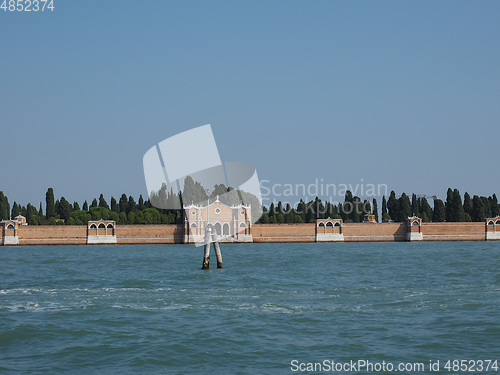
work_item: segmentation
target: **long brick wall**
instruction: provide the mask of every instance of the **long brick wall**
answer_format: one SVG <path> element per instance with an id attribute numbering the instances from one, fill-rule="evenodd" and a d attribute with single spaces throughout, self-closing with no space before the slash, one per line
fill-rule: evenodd
<path id="1" fill-rule="evenodd" d="M 421 230 L 424 241 L 431 241 L 435 240 L 440 241 L 482 241 L 486 240 L 486 224 L 479 222 L 469 222 L 467 223 L 422 223 Z"/>
<path id="2" fill-rule="evenodd" d="M 315 242 L 315 224 L 311 223 L 309 224 L 256 224 L 252 226 L 252 232 L 253 242 Z"/>
<path id="3" fill-rule="evenodd" d="M 344 240 L 346 242 L 375 242 L 407 241 L 407 227 L 406 223 L 348 223 L 343 225 L 342 230 L 343 228 Z"/>
<path id="4" fill-rule="evenodd" d="M 184 227 L 180 225 L 117 225 L 113 233 L 116 237 L 116 244 L 171 244 L 184 242 Z M 17 232 L 19 245 L 37 245 L 87 244 L 87 226 L 19 226 Z M 344 223 L 342 226 L 343 242 L 349 242 L 408 241 L 407 233 L 410 227 L 405 223 L 364 223 L 360 224 Z M 412 227 L 412 231 L 416 230 L 422 232 L 422 241 L 486 241 L 486 223 L 423 223 L 420 227 Z M 287 242 L 316 242 L 316 224 L 307 224 L 257 224 L 252 226 L 253 243 Z M 5 229 L 1 232 L 2 236 L 13 235 L 14 231 Z M 489 226 L 488 231 L 496 230 L 496 227 Z M 498 232 L 500 240 L 500 226 Z"/>
<path id="5" fill-rule="evenodd" d="M 75 226 L 58 225 L 54 226 L 22 226 L 18 228 L 19 245 L 52 245 L 75 244 L 83 245 L 87 243 L 87 226 Z"/>
<path id="6" fill-rule="evenodd" d="M 117 225 L 115 231 L 117 238 L 117 244 L 135 244 L 156 243 L 160 244 L 175 243 L 183 243 L 184 237 L 184 227 L 181 225 Z"/>

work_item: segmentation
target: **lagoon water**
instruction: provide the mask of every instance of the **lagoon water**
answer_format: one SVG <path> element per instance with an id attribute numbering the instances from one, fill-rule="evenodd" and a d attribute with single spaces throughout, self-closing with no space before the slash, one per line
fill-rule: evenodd
<path id="1" fill-rule="evenodd" d="M 273 374 L 306 373 L 292 371 L 291 361 L 302 363 L 329 360 L 340 362 L 363 359 L 375 362 L 418 362 L 441 361 L 441 368 L 447 359 L 500 360 L 500 243 L 484 242 L 428 243 L 247 244 L 222 246 L 224 269 L 217 271 L 213 251 L 211 270 L 201 272 L 202 248 L 184 245 L 0 247 L 0 373 L 70 373 Z"/>

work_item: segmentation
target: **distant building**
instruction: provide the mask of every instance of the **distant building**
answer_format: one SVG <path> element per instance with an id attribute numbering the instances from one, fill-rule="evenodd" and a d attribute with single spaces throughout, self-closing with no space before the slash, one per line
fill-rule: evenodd
<path id="1" fill-rule="evenodd" d="M 14 218 L 18 223 L 18 225 L 28 225 L 28 224 L 25 217 L 20 214 Z"/>
<path id="2" fill-rule="evenodd" d="M 221 242 L 252 242 L 251 225 L 252 225 L 251 216 L 251 206 L 242 204 L 229 206 L 219 201 L 218 195 L 216 200 L 208 206 L 201 206 L 193 204 L 184 207 L 185 213 L 185 242 L 202 242 L 204 238 L 207 225 L 218 235 Z"/>
<path id="3" fill-rule="evenodd" d="M 371 214 L 365 214 L 364 216 L 363 223 L 377 223 L 376 218 L 375 220 L 375 215 Z"/>

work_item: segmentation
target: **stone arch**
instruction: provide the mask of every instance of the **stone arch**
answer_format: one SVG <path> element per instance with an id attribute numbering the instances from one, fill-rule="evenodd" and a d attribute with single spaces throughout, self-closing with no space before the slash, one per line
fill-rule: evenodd
<path id="1" fill-rule="evenodd" d="M 317 227 L 317 232 L 322 234 L 326 234 L 326 227 L 324 223 L 325 222 L 318 222 Z"/>
<path id="2" fill-rule="evenodd" d="M 230 234 L 229 229 L 229 224 L 227 223 L 225 223 L 222 228 L 222 234 L 224 235 L 228 235 Z"/>
<path id="3" fill-rule="evenodd" d="M 325 233 L 329 234 L 333 234 L 334 232 L 334 228 L 333 228 L 334 226 L 332 222 L 330 221 L 328 221 L 325 226 Z"/>
<path id="4" fill-rule="evenodd" d="M 342 227 L 340 223 L 340 221 L 339 223 L 338 221 L 334 223 L 333 229 L 333 233 L 336 234 L 341 234 L 342 232 Z"/>
<path id="5" fill-rule="evenodd" d="M 97 229 L 97 235 L 100 236 L 105 236 L 106 234 L 106 225 L 102 222 L 98 224 Z"/>
<path id="6" fill-rule="evenodd" d="M 417 220 L 415 220 L 410 224 L 413 226 L 419 226 L 420 224 L 421 223 Z"/>
<path id="7" fill-rule="evenodd" d="M 493 225 L 496 223 L 492 220 L 489 220 L 487 223 L 487 225 Z"/>
<path id="8" fill-rule="evenodd" d="M 15 229 L 14 225 L 11 223 L 8 224 L 6 229 L 12 230 Z"/>
<path id="9" fill-rule="evenodd" d="M 220 222 L 216 222 L 214 226 L 215 230 L 215 232 L 217 235 L 221 235 L 222 231 L 221 233 L 222 228 Z"/>
<path id="10" fill-rule="evenodd" d="M 495 225 L 500 225 L 500 218 L 499 220 L 495 221 Z"/>
<path id="11" fill-rule="evenodd" d="M 196 223 L 192 223 L 190 227 L 190 230 L 191 234 L 196 235 L 198 234 L 198 227 Z"/>

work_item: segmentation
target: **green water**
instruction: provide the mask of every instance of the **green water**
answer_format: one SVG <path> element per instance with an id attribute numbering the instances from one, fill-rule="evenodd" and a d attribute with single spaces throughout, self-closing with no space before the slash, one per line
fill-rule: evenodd
<path id="1" fill-rule="evenodd" d="M 215 258 L 212 252 L 212 270 L 201 271 L 202 249 L 186 245 L 0 247 L 0 373 L 105 373 L 220 374 L 292 374 L 308 372 L 292 370 L 291 362 L 303 363 L 330 360 L 337 362 L 364 360 L 395 363 L 440 361 L 441 367 L 449 360 L 500 360 L 500 242 L 455 242 L 451 243 L 271 244 L 223 245 L 224 270 L 215 270 Z M 491 369 L 466 373 L 500 373 Z M 307 373 L 341 373 L 320 371 Z M 439 373 L 451 373 L 442 368 Z"/>

